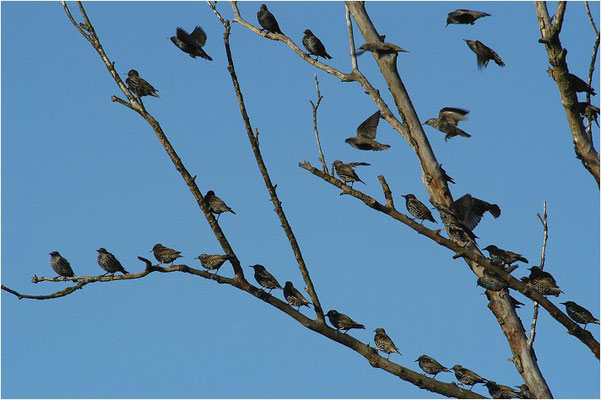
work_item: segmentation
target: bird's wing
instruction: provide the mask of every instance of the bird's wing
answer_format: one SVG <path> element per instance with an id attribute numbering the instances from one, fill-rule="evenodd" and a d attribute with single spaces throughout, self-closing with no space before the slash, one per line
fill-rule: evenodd
<path id="1" fill-rule="evenodd" d="M 369 163 L 361 162 L 353 162 L 346 164 L 352 167 L 359 166 L 367 166 L 371 165 Z"/>
<path id="2" fill-rule="evenodd" d="M 379 110 L 369 117 L 363 122 L 360 124 L 356 130 L 357 134 L 357 137 L 362 137 L 372 139 L 376 138 L 378 123 L 379 125 L 380 114 L 380 110 Z"/>
<path id="3" fill-rule="evenodd" d="M 452 125 L 457 125 L 458 122 L 467 119 L 466 115 L 470 112 L 464 109 L 449 107 L 445 107 L 440 110 L 439 115 L 439 119 L 444 119 L 448 122 L 454 124 Z"/>
<path id="4" fill-rule="evenodd" d="M 176 32 L 176 37 L 183 42 L 187 44 L 189 44 L 190 40 L 190 36 L 183 28 L 179 27 L 177 27 Z"/>
<path id="5" fill-rule="evenodd" d="M 190 37 L 195 44 L 200 47 L 203 47 L 206 43 L 207 38 L 206 34 L 203 29 L 199 26 L 196 26 L 192 33 L 191 32 Z"/>
<path id="6" fill-rule="evenodd" d="M 489 54 L 489 58 L 492 58 L 495 62 L 495 63 L 501 67 L 504 67 L 505 65 L 505 64 L 500 57 L 495 51 L 488 47 L 484 46 L 487 50 Z"/>

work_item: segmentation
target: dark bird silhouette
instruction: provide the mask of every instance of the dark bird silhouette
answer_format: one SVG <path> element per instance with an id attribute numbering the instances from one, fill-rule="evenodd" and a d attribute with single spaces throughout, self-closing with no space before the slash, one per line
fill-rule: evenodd
<path id="1" fill-rule="evenodd" d="M 451 208 L 458 220 L 460 222 L 472 231 L 478 224 L 487 210 L 496 220 L 501 214 L 500 207 L 496 204 L 492 204 L 474 197 L 469 194 L 466 194 L 453 202 Z"/>
<path id="2" fill-rule="evenodd" d="M 590 323 L 595 324 L 599 324 L 599 320 L 593 316 L 591 312 L 585 308 L 572 301 L 568 301 L 560 304 L 565 305 L 566 311 L 569 317 L 576 322 L 580 324 L 584 324 L 584 329 L 586 329 L 586 325 Z"/>
<path id="3" fill-rule="evenodd" d="M 116 272 L 120 272 L 124 274 L 128 274 L 128 273 L 121 264 L 112 253 L 108 252 L 106 249 L 101 247 L 96 251 L 98 252 L 97 261 L 98 265 L 107 272 L 104 275 L 111 273 L 113 276 Z"/>
<path id="4" fill-rule="evenodd" d="M 449 183 L 455 184 L 455 182 L 452 177 L 449 176 L 442 166 L 442 164 L 438 164 L 442 172 L 444 179 Z"/>
<path id="5" fill-rule="evenodd" d="M 60 276 L 65 277 L 74 277 L 74 273 L 69 262 L 65 258 L 60 255 L 58 251 L 52 251 L 49 255 L 51 256 L 50 261 L 51 266 L 54 271 Z"/>
<path id="6" fill-rule="evenodd" d="M 254 269 L 254 275 L 255 279 L 259 284 L 262 287 L 269 290 L 269 294 L 274 289 L 283 289 L 279 283 L 274 276 L 267 271 L 264 266 L 258 264 L 249 266 Z"/>
<path id="7" fill-rule="evenodd" d="M 395 54 L 401 52 L 409 52 L 402 48 L 397 45 L 390 43 L 381 41 L 383 42 L 369 42 L 364 44 L 359 47 L 360 51 L 357 52 L 357 55 L 362 55 L 365 51 L 376 52 L 380 54 Z"/>
<path id="8" fill-rule="evenodd" d="M 193 58 L 200 57 L 210 61 L 212 61 L 212 59 L 203 49 L 206 43 L 207 37 L 205 32 L 200 26 L 196 26 L 194 30 L 189 34 L 182 28 L 178 27 L 176 30 L 176 36 L 170 37 L 170 40 L 179 48 Z"/>
<path id="9" fill-rule="evenodd" d="M 478 19 L 487 16 L 491 16 L 488 13 L 471 10 L 465 9 L 459 9 L 449 13 L 446 22 L 446 27 L 450 24 L 472 24 Z"/>
<path id="10" fill-rule="evenodd" d="M 538 266 L 534 266 L 530 268 L 529 267 L 530 273 L 529 277 L 522 277 L 521 280 L 523 282 L 533 289 L 539 293 L 544 296 L 551 295 L 557 297 L 562 293 L 563 293 L 557 285 L 555 280 L 551 274 L 547 272 L 542 270 Z"/>
<path id="11" fill-rule="evenodd" d="M 521 308 L 521 306 L 524 306 L 524 303 L 521 302 L 516 299 L 510 295 L 509 296 L 509 300 L 512 306 L 517 309 L 517 308 Z"/>
<path id="12" fill-rule="evenodd" d="M 339 177 L 345 184 L 351 182 L 351 188 L 353 183 L 358 181 L 365 184 L 358 176 L 355 171 L 353 167 L 360 166 L 369 166 L 370 164 L 362 162 L 343 163 L 343 162 L 339 160 L 335 160 L 333 163 L 336 172 Z"/>
<path id="13" fill-rule="evenodd" d="M 257 13 L 257 18 L 259 23 L 263 29 L 261 30 L 266 30 L 271 33 L 284 34 L 280 29 L 277 21 L 273 14 L 268 10 L 266 4 L 261 4 L 260 9 Z"/>
<path id="14" fill-rule="evenodd" d="M 174 260 L 181 257 L 181 252 L 174 250 L 170 248 L 166 247 L 159 243 L 154 245 L 151 252 L 153 252 L 156 259 L 159 263 L 173 263 Z"/>
<path id="15" fill-rule="evenodd" d="M 596 94 L 595 89 L 590 86 L 583 80 L 577 76 L 571 73 L 570 72 L 568 78 L 573 91 L 576 92 L 585 92 L 595 96 Z"/>
<path id="16" fill-rule="evenodd" d="M 380 143 L 375 140 L 380 117 L 380 110 L 378 110 L 359 125 L 356 130 L 356 136 L 345 139 L 345 142 L 351 145 L 351 146 L 360 150 L 368 150 L 379 151 L 389 149 L 390 145 Z"/>
<path id="17" fill-rule="evenodd" d="M 516 387 L 521 390 L 520 391 L 518 394 L 518 398 L 525 399 L 534 399 L 535 397 L 531 392 L 527 384 L 522 384 Z"/>
<path id="18" fill-rule="evenodd" d="M 501 67 L 504 67 L 505 65 L 499 55 L 493 50 L 477 40 L 468 40 L 464 39 L 469 47 L 477 56 L 477 60 L 478 68 L 481 69 L 487 66 L 490 60 L 492 60 Z"/>
<path id="19" fill-rule="evenodd" d="M 450 372 L 450 370 L 442 365 L 437 361 L 433 358 L 426 355 L 421 355 L 416 361 L 421 369 L 427 374 L 432 374 L 434 379 L 438 373 L 443 372 Z"/>
<path id="20" fill-rule="evenodd" d="M 506 399 L 519 398 L 519 392 L 518 392 L 510 387 L 503 385 L 498 384 L 493 381 L 488 381 L 484 384 L 488 389 L 489 393 L 493 399 Z"/>
<path id="21" fill-rule="evenodd" d="M 459 218 L 458 213 L 452 209 L 452 205 L 448 207 L 438 204 L 436 207 L 440 213 L 441 219 L 446 228 L 451 240 L 461 246 L 466 246 L 471 241 L 475 241 L 478 237 L 466 226 L 458 220 Z"/>
<path id="22" fill-rule="evenodd" d="M 423 123 L 432 127 L 444 133 L 445 133 L 445 141 L 447 141 L 451 138 L 457 136 L 470 137 L 472 136 L 461 129 L 457 126 L 458 122 L 467 119 L 466 115 L 470 112 L 464 109 L 449 107 L 444 107 L 439 112 L 439 118 L 430 118 Z"/>
<path id="23" fill-rule="evenodd" d="M 305 48 L 306 48 L 310 55 L 315 55 L 316 59 L 322 57 L 328 59 L 333 59 L 326 51 L 324 46 L 320 40 L 308 29 L 305 29 L 303 38 L 302 42 Z"/>
<path id="24" fill-rule="evenodd" d="M 528 260 L 524 257 L 517 253 L 501 249 L 494 245 L 489 245 L 482 249 L 488 251 L 490 260 L 494 264 L 501 266 L 508 265 L 508 266 L 518 261 L 528 263 Z"/>
<path id="25" fill-rule="evenodd" d="M 209 255 L 203 253 L 196 257 L 196 258 L 200 260 L 201 264 L 205 269 L 210 270 L 214 270 L 216 274 L 220 267 L 228 260 L 234 259 L 233 257 L 228 255 Z"/>
<path id="26" fill-rule="evenodd" d="M 436 223 L 436 221 L 427 207 L 412 194 L 405 195 L 400 195 L 406 199 L 406 207 L 408 211 L 415 219 L 419 219 L 421 225 L 424 220 L 428 220 L 432 222 Z"/>
<path id="27" fill-rule="evenodd" d="M 483 276 L 477 279 L 477 285 L 489 290 L 494 291 L 500 291 L 507 288 L 507 283 L 495 274 L 484 271 Z"/>
<path id="28" fill-rule="evenodd" d="M 138 71 L 132 69 L 127 73 L 128 77 L 126 80 L 126 83 L 130 91 L 136 95 L 139 98 L 150 95 L 150 96 L 159 97 L 155 88 L 144 79 L 140 77 Z"/>
<path id="29" fill-rule="evenodd" d="M 487 382 L 487 380 L 474 372 L 470 370 L 459 365 L 454 365 L 452 368 L 458 381 L 463 385 L 469 385 L 471 390 L 475 384 L 479 383 L 483 383 Z"/>
<path id="30" fill-rule="evenodd" d="M 293 286 L 292 282 L 288 281 L 284 285 L 283 293 L 286 300 L 290 305 L 294 307 L 298 307 L 297 310 L 299 310 L 301 306 L 305 306 L 309 307 L 310 302 Z"/>
<path id="31" fill-rule="evenodd" d="M 599 127 L 598 117 L 600 110 L 599 108 L 589 103 L 585 102 L 579 102 L 575 104 L 575 111 L 579 113 L 586 118 L 595 122 Z"/>
<path id="32" fill-rule="evenodd" d="M 356 322 L 346 315 L 338 312 L 335 310 L 330 310 L 326 315 L 330 321 L 331 325 L 335 327 L 337 331 L 339 330 L 344 331 L 345 334 L 349 330 L 354 328 L 359 329 L 365 329 L 365 326 Z"/>
<path id="33" fill-rule="evenodd" d="M 210 212 L 217 215 L 217 221 L 219 218 L 220 214 L 226 212 L 230 212 L 236 214 L 231 208 L 226 205 L 226 203 L 217 196 L 215 194 L 211 189 L 206 194 L 204 198 L 205 202 L 208 204 Z"/>
<path id="34" fill-rule="evenodd" d="M 394 343 L 389 336 L 388 336 L 383 328 L 377 328 L 374 332 L 376 333 L 374 337 L 374 341 L 376 346 L 378 350 L 383 352 L 387 354 L 387 360 L 390 354 L 395 353 L 401 354 L 397 347 L 396 347 Z"/>

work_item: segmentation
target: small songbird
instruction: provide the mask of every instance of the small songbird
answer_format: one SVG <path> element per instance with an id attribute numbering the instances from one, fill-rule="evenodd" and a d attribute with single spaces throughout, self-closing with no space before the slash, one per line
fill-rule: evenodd
<path id="1" fill-rule="evenodd" d="M 438 373 L 443 372 L 450 372 L 450 370 L 442 365 L 437 361 L 433 358 L 426 355 L 421 355 L 416 361 L 421 369 L 427 374 L 432 374 L 434 379 Z"/>
<path id="2" fill-rule="evenodd" d="M 269 290 L 268 294 L 274 289 L 283 289 L 275 277 L 266 270 L 264 266 L 258 264 L 249 266 L 255 270 L 254 275 L 255 279 L 259 284 L 262 287 Z"/>
<path id="3" fill-rule="evenodd" d="M 106 249 L 101 247 L 96 251 L 98 252 L 97 261 L 98 265 L 107 272 L 103 275 L 112 274 L 113 276 L 116 272 L 120 272 L 124 275 L 128 273 L 121 264 L 112 253 L 108 252 Z"/>
<path id="4" fill-rule="evenodd" d="M 132 69 L 127 73 L 128 77 L 126 80 L 126 83 L 130 91 L 136 95 L 139 98 L 150 95 L 150 96 L 159 97 L 155 88 L 144 79 L 140 77 L 138 71 Z"/>
<path id="5" fill-rule="evenodd" d="M 465 9 L 459 9 L 449 13 L 446 22 L 446 27 L 450 24 L 472 24 L 478 19 L 487 16 L 491 16 L 488 13 L 471 10 Z"/>
<path id="6" fill-rule="evenodd" d="M 477 285 L 489 290 L 494 291 L 500 291 L 507 288 L 507 283 L 495 274 L 484 271 L 483 276 L 477 279 Z"/>
<path id="7" fill-rule="evenodd" d="M 551 295 L 559 298 L 560 293 L 563 293 L 557 285 L 555 280 L 553 276 L 549 273 L 540 269 L 538 266 L 534 266 L 530 268 L 529 267 L 530 273 L 529 277 L 522 277 L 521 281 L 525 283 L 530 287 L 539 293 L 544 296 Z"/>
<path id="8" fill-rule="evenodd" d="M 196 257 L 196 258 L 200 260 L 202 266 L 208 270 L 214 270 L 216 274 L 220 267 L 228 260 L 233 259 L 233 257 L 228 255 L 209 255 L 203 253 Z"/>
<path id="9" fill-rule="evenodd" d="M 577 76 L 571 73 L 568 76 L 569 81 L 573 91 L 576 92 L 585 92 L 595 96 L 596 94 L 595 89 L 590 86 L 583 80 Z"/>
<path id="10" fill-rule="evenodd" d="M 492 60 L 501 67 L 504 67 L 505 65 L 499 55 L 493 50 L 477 40 L 468 40 L 464 39 L 469 47 L 477 56 L 477 60 L 478 68 L 481 69 L 487 66 L 490 60 Z"/>
<path id="11" fill-rule="evenodd" d="M 294 307 L 298 307 L 297 310 L 299 310 L 301 306 L 305 306 L 309 307 L 310 302 L 293 286 L 292 282 L 286 281 L 284 288 L 283 293 L 286 300 L 290 305 Z"/>
<path id="12" fill-rule="evenodd" d="M 400 355 L 402 354 L 400 352 L 393 342 L 389 336 L 388 336 L 383 328 L 377 328 L 374 332 L 376 333 L 374 337 L 374 341 L 378 350 L 383 352 L 387 354 L 387 360 L 391 353 L 397 353 Z"/>
<path id="13" fill-rule="evenodd" d="M 459 121 L 462 121 L 467 119 L 466 115 L 470 112 L 464 109 L 449 107 L 444 107 L 439 112 L 439 118 L 431 118 L 425 121 L 423 125 L 428 125 L 444 133 L 445 133 L 445 141 L 447 141 L 451 138 L 456 136 L 471 137 L 471 135 L 462 130 L 457 126 Z"/>
<path id="14" fill-rule="evenodd" d="M 333 163 L 336 172 L 339 177 L 345 184 L 351 182 L 351 188 L 353 183 L 358 181 L 365 184 L 358 176 L 355 171 L 353 167 L 360 166 L 369 166 L 370 164 L 362 162 L 343 163 L 343 162 L 339 160 L 335 160 Z"/>
<path id="15" fill-rule="evenodd" d="M 216 196 L 212 190 L 209 190 L 206 194 L 204 198 L 209 207 L 210 212 L 217 215 L 217 221 L 219 218 L 220 214 L 226 212 L 230 212 L 236 214 L 231 208 L 226 205 L 226 203 L 217 196 Z"/>
<path id="16" fill-rule="evenodd" d="M 474 372 L 470 370 L 459 365 L 455 365 L 451 368 L 455 373 L 455 375 L 458 381 L 462 384 L 471 386 L 470 391 L 476 383 L 484 383 L 488 381 L 484 378 L 483 378 Z"/>
<path id="17" fill-rule="evenodd" d="M 332 59 L 332 57 L 326 52 L 325 48 L 320 39 L 315 36 L 308 28 L 303 32 L 304 34 L 302 41 L 305 48 L 306 48 L 310 55 L 316 55 L 316 60 L 321 57 L 328 59 Z"/>
<path id="18" fill-rule="evenodd" d="M 153 252 L 156 259 L 159 263 L 173 263 L 174 260 L 181 257 L 181 252 L 172 249 L 164 246 L 159 243 L 153 246 L 151 252 Z"/>
<path id="19" fill-rule="evenodd" d="M 489 393 L 493 399 L 508 399 L 519 398 L 519 393 L 515 390 L 510 387 L 503 385 L 498 384 L 493 381 L 488 381 L 484 384 L 488 389 Z"/>
<path id="20" fill-rule="evenodd" d="M 516 387 L 521 390 L 520 391 L 518 394 L 518 398 L 525 399 L 534 399 L 535 397 L 531 392 L 527 384 L 522 384 Z"/>
<path id="21" fill-rule="evenodd" d="M 346 315 L 338 312 L 335 310 L 330 310 L 326 315 L 330 321 L 331 325 L 335 327 L 337 331 L 342 330 L 345 334 L 349 330 L 354 328 L 359 329 L 365 329 L 365 326 L 356 322 Z"/>
<path id="22" fill-rule="evenodd" d="M 496 204 L 492 204 L 480 199 L 474 197 L 469 194 L 466 194 L 453 202 L 451 208 L 460 222 L 468 228 L 472 230 L 478 225 L 484 214 L 487 210 L 495 219 L 499 217 L 501 213 L 500 207 Z"/>
<path id="23" fill-rule="evenodd" d="M 427 207 L 412 194 L 405 195 L 400 195 L 406 199 L 406 207 L 409 212 L 415 219 L 419 219 L 421 225 L 424 220 L 428 220 L 432 222 L 436 223 L 436 221 Z"/>
<path id="24" fill-rule="evenodd" d="M 598 117 L 600 110 L 599 108 L 589 103 L 585 102 L 576 103 L 574 108 L 576 112 L 580 113 L 583 116 L 589 120 L 594 121 L 599 127 Z"/>
<path id="25" fill-rule="evenodd" d="M 409 52 L 402 48 L 397 45 L 391 43 L 385 42 L 369 42 L 364 44 L 359 47 L 360 51 L 356 55 L 361 55 L 366 51 L 375 52 L 381 54 L 395 54 L 401 52 Z"/>
<path id="26" fill-rule="evenodd" d="M 178 27 L 176 30 L 176 36 L 170 37 L 170 40 L 179 48 L 193 58 L 200 57 L 210 61 L 213 59 L 203 50 L 203 47 L 206 43 L 207 37 L 205 32 L 200 26 L 196 26 L 194 30 L 189 34 L 182 28 Z"/>
<path id="27" fill-rule="evenodd" d="M 49 255 L 51 256 L 50 261 L 51 266 L 54 271 L 60 276 L 65 277 L 74 277 L 74 273 L 69 262 L 65 258 L 60 255 L 58 251 L 52 251 Z"/>
<path id="28" fill-rule="evenodd" d="M 260 9 L 257 13 L 257 18 L 259 23 L 263 29 L 261 30 L 266 30 L 271 33 L 284 34 L 280 29 L 277 21 L 273 14 L 268 10 L 266 4 L 261 4 Z"/>
<path id="29" fill-rule="evenodd" d="M 584 324 L 584 328 L 585 330 L 588 323 L 598 324 L 600 323 L 598 319 L 594 317 L 590 311 L 583 307 L 572 301 L 568 301 L 560 304 L 565 305 L 566 311 L 569 317 L 576 322 L 580 324 Z"/>
<path id="30" fill-rule="evenodd" d="M 528 264 L 528 260 L 519 254 L 501 249 L 494 245 L 489 245 L 482 249 L 488 251 L 491 262 L 501 266 L 508 265 L 508 266 L 515 262 L 521 261 Z"/>
<path id="31" fill-rule="evenodd" d="M 356 136 L 345 139 L 345 142 L 351 145 L 351 146 L 360 150 L 368 150 L 379 151 L 389 149 L 390 145 L 380 143 L 375 140 L 380 117 L 380 109 L 359 125 L 356 130 Z"/>

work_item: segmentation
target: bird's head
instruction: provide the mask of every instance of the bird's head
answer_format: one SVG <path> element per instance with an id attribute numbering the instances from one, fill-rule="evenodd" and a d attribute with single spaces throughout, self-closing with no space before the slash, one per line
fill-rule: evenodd
<path id="1" fill-rule="evenodd" d="M 210 196 L 214 196 L 214 192 L 213 190 L 209 190 L 206 194 L 205 197 Z"/>
<path id="2" fill-rule="evenodd" d="M 48 254 L 54 257 L 56 256 L 60 256 L 60 255 L 58 251 L 53 251 Z"/>
<path id="3" fill-rule="evenodd" d="M 313 34 L 311 30 L 307 29 L 305 29 L 303 33 L 306 35 L 310 35 L 313 36 Z"/>
<path id="4" fill-rule="evenodd" d="M 131 77 L 136 76 L 136 77 L 139 76 L 138 70 L 137 72 L 135 69 L 130 69 L 132 70 L 128 71 L 127 76 Z"/>
<path id="5" fill-rule="evenodd" d="M 266 11 L 268 10 L 266 4 L 261 4 L 260 9 L 261 10 Z"/>
<path id="6" fill-rule="evenodd" d="M 485 247 L 484 246 L 483 250 L 492 251 L 490 250 L 494 251 L 498 249 L 495 245 L 489 245 Z"/>
<path id="7" fill-rule="evenodd" d="M 97 252 L 102 253 L 106 253 L 107 251 L 106 249 L 101 247 L 102 248 L 97 249 Z"/>
<path id="8" fill-rule="evenodd" d="M 159 243 L 158 243 L 156 244 L 155 244 L 150 252 L 156 251 L 161 249 L 162 247 L 163 249 L 163 245 Z"/>
<path id="9" fill-rule="evenodd" d="M 374 332 L 382 334 L 385 334 L 385 330 L 382 328 L 378 328 L 374 330 Z"/>
<path id="10" fill-rule="evenodd" d="M 437 120 L 436 118 L 431 118 L 427 120 L 421 125 L 425 125 L 434 126 L 436 124 Z"/>

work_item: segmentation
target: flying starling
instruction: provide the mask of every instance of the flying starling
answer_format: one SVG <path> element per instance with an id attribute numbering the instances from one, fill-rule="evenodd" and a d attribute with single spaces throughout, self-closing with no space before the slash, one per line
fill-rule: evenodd
<path id="1" fill-rule="evenodd" d="M 189 34 L 182 28 L 178 27 L 176 30 L 176 36 L 170 37 L 170 40 L 179 48 L 193 58 L 200 57 L 210 61 L 213 59 L 203 50 L 203 47 L 206 43 L 207 37 L 205 32 L 200 26 L 196 26 L 194 30 Z"/>
<path id="2" fill-rule="evenodd" d="M 353 183 L 358 181 L 365 184 L 358 176 L 355 171 L 353 167 L 360 166 L 369 166 L 370 164 L 362 162 L 343 163 L 343 162 L 339 160 L 335 160 L 333 163 L 336 172 L 339 177 L 345 184 L 351 182 L 351 188 Z"/>
<path id="3" fill-rule="evenodd" d="M 200 260 L 202 266 L 208 270 L 215 270 L 215 273 L 217 273 L 220 267 L 228 260 L 233 259 L 233 257 L 228 255 L 209 255 L 203 253 L 196 257 L 196 258 Z"/>
<path id="4" fill-rule="evenodd" d="M 389 149 L 390 145 L 380 143 L 375 140 L 380 117 L 380 110 L 369 117 L 357 127 L 355 137 L 346 138 L 345 142 L 351 145 L 351 146 L 360 150 L 368 150 L 379 151 Z"/>
<path id="5" fill-rule="evenodd" d="M 477 278 L 477 285 L 489 290 L 494 291 L 500 291 L 507 288 L 507 283 L 495 274 L 489 273 L 485 271 L 482 277 Z"/>
<path id="6" fill-rule="evenodd" d="M 324 46 L 320 40 L 307 28 L 304 32 L 304 36 L 302 42 L 305 48 L 306 48 L 310 55 L 316 55 L 316 60 L 321 57 L 328 59 L 333 59 L 326 51 Z"/>
<path id="7" fill-rule="evenodd" d="M 501 58 L 496 52 L 479 41 L 468 40 L 464 39 L 469 47 L 477 56 L 477 60 L 478 68 L 481 69 L 487 66 L 489 61 L 492 60 L 500 67 L 504 67 L 505 65 Z"/>
<path id="8" fill-rule="evenodd" d="M 525 399 L 532 399 L 536 397 L 531 393 L 531 392 L 527 384 L 522 384 L 518 386 L 515 386 L 520 389 L 520 392 L 518 394 L 518 398 Z"/>
<path id="9" fill-rule="evenodd" d="M 519 254 L 509 251 L 504 250 L 499 248 L 494 245 L 489 245 L 482 249 L 488 251 L 491 262 L 502 267 L 506 265 L 508 266 L 515 262 L 521 261 L 528 264 L 528 260 Z"/>
<path id="10" fill-rule="evenodd" d="M 139 76 L 139 74 L 136 70 L 132 69 L 127 73 L 128 77 L 126 80 L 126 83 L 130 91 L 136 95 L 139 98 L 150 95 L 150 96 L 159 97 L 155 88 L 145 80 Z"/>
<path id="11" fill-rule="evenodd" d="M 279 27 L 278 23 L 274 16 L 267 8 L 266 4 L 261 4 L 260 9 L 257 13 L 257 18 L 259 23 L 263 29 L 260 31 L 266 30 L 271 33 L 283 34 Z"/>
<path id="12" fill-rule="evenodd" d="M 207 203 L 209 207 L 210 212 L 217 215 L 217 221 L 219 218 L 220 214 L 226 212 L 230 212 L 236 214 L 232 209 L 225 204 L 226 203 L 216 196 L 212 190 L 209 190 L 205 195 L 204 199 Z"/>
<path id="13" fill-rule="evenodd" d="M 335 310 L 330 310 L 326 315 L 329 320 L 331 325 L 335 327 L 337 331 L 342 330 L 345 334 L 349 330 L 354 328 L 359 329 L 365 329 L 365 326 L 356 322 L 346 315 L 338 312 Z"/>
<path id="14" fill-rule="evenodd" d="M 560 304 L 565 305 L 566 311 L 569 317 L 576 322 L 580 324 L 584 324 L 584 330 L 588 323 L 599 324 L 599 320 L 592 315 L 592 313 L 583 307 L 572 301 L 568 301 Z"/>
<path id="15" fill-rule="evenodd" d="M 436 221 L 433 217 L 429 209 L 412 194 L 408 194 L 406 195 L 400 195 L 406 199 L 406 207 L 409 212 L 415 219 L 419 219 L 421 225 L 424 220 L 428 220 L 432 222 L 436 223 Z"/>
<path id="16" fill-rule="evenodd" d="M 585 102 L 579 102 L 575 104 L 575 111 L 579 113 L 583 116 L 589 120 L 595 121 L 595 123 L 599 126 L 598 120 L 598 116 L 600 112 L 599 108 L 589 103 Z"/>
<path id="17" fill-rule="evenodd" d="M 254 275 L 255 279 L 259 284 L 262 287 L 269 290 L 268 294 L 274 289 L 283 289 L 279 283 L 274 276 L 267 271 L 264 266 L 258 264 L 249 266 L 255 270 Z"/>
<path id="18" fill-rule="evenodd" d="M 491 16 L 488 13 L 471 10 L 465 9 L 459 9 L 449 13 L 446 22 L 446 27 L 450 24 L 469 24 L 473 25 L 476 20 L 486 16 Z"/>
<path id="19" fill-rule="evenodd" d="M 432 374 L 434 379 L 438 373 L 443 372 L 450 372 L 450 370 L 442 365 L 437 361 L 433 358 L 426 355 L 421 355 L 416 361 L 421 369 L 427 374 Z"/>
<path id="20" fill-rule="evenodd" d="M 182 257 L 180 252 L 164 246 L 161 244 L 155 244 L 150 252 L 153 252 L 156 259 L 160 264 L 165 263 L 165 264 L 172 263 L 176 259 Z"/>
<path id="21" fill-rule="evenodd" d="M 387 360 L 391 353 L 397 353 L 401 355 L 400 351 L 398 349 L 395 345 L 389 336 L 388 336 L 383 328 L 377 328 L 374 332 L 376 333 L 374 339 L 377 349 L 387 354 Z"/>
<path id="22" fill-rule="evenodd" d="M 294 306 L 298 307 L 297 310 L 299 310 L 301 306 L 305 306 L 309 307 L 310 302 L 296 289 L 290 281 L 286 281 L 283 291 L 284 296 L 286 300 L 290 305 L 294 307 Z"/>
<path id="23" fill-rule="evenodd" d="M 489 393 L 493 399 L 510 399 L 519 397 L 519 393 L 510 387 L 503 385 L 498 384 L 493 381 L 488 381 L 484 384 L 488 389 Z"/>
<path id="24" fill-rule="evenodd" d="M 478 225 L 484 214 L 487 210 L 495 219 L 499 217 L 501 213 L 500 207 L 496 204 L 492 204 L 474 197 L 469 194 L 466 194 L 453 202 L 451 208 L 460 222 L 468 228 L 472 230 Z"/>
<path id="25" fill-rule="evenodd" d="M 97 261 L 98 265 L 107 272 L 104 275 L 111 273 L 113 276 L 116 272 L 120 272 L 124 275 L 128 273 L 121 264 L 112 253 L 108 252 L 106 249 L 101 247 L 96 251 L 98 252 Z"/>
<path id="26" fill-rule="evenodd" d="M 395 54 L 401 52 L 409 52 L 402 48 L 397 45 L 391 43 L 385 42 L 370 42 L 364 44 L 359 47 L 360 51 L 356 55 L 361 55 L 366 51 L 375 52 L 381 54 Z"/>
<path id="27" fill-rule="evenodd" d="M 563 293 L 557 285 L 555 280 L 551 274 L 547 272 L 542 270 L 538 266 L 534 266 L 530 269 L 529 267 L 530 273 L 529 277 L 522 277 L 521 281 L 525 283 L 530 287 L 539 293 L 544 296 L 550 295 L 558 297 L 560 293 Z"/>
<path id="28" fill-rule="evenodd" d="M 60 276 L 65 277 L 74 277 L 74 273 L 69 262 L 65 258 L 60 255 L 58 251 L 52 251 L 49 255 L 51 256 L 50 261 L 51 266 L 54 271 Z"/>
<path id="29" fill-rule="evenodd" d="M 431 118 L 424 122 L 425 125 L 429 125 L 445 134 L 445 141 L 447 141 L 451 138 L 457 136 L 470 137 L 472 136 L 456 126 L 458 122 L 467 119 L 466 115 L 470 112 L 464 109 L 449 107 L 444 107 L 439 112 L 439 118 Z"/>
<path id="30" fill-rule="evenodd" d="M 470 370 L 459 365 L 455 365 L 451 368 L 455 373 L 455 375 L 458 381 L 462 384 L 471 386 L 470 391 L 476 383 L 484 383 L 488 381 L 474 372 Z"/>
<path id="31" fill-rule="evenodd" d="M 596 94 L 595 89 L 590 86 L 583 80 L 577 76 L 571 73 L 569 73 L 569 75 L 568 79 L 572 88 L 573 92 L 585 92 L 595 96 Z"/>

